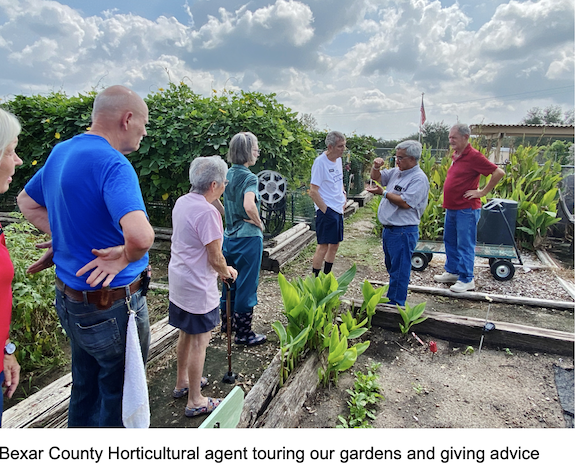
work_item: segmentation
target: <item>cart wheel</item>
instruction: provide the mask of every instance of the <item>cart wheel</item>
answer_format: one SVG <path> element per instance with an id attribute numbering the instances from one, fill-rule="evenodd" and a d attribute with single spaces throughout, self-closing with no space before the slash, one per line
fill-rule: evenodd
<path id="1" fill-rule="evenodd" d="M 515 267 L 510 261 L 506 260 L 496 260 L 490 267 L 491 272 L 494 278 L 499 281 L 507 281 L 512 279 L 515 273 Z"/>
<path id="2" fill-rule="evenodd" d="M 428 265 L 428 259 L 426 254 L 419 252 L 415 252 L 417 253 L 413 253 L 411 260 L 411 266 L 412 270 L 419 271 L 423 271 Z"/>
<path id="3" fill-rule="evenodd" d="M 488 259 L 489 266 L 491 267 L 497 260 L 496 258 L 492 257 Z"/>
<path id="4" fill-rule="evenodd" d="M 433 258 L 434 254 L 432 253 L 426 253 L 423 255 L 425 255 L 429 263 Z"/>

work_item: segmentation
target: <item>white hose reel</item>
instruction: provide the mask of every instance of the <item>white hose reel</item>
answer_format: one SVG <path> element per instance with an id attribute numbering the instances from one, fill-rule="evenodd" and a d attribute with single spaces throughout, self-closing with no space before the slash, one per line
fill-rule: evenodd
<path id="1" fill-rule="evenodd" d="M 285 178 L 275 171 L 268 170 L 264 170 L 257 174 L 258 180 L 258 188 L 262 201 L 269 205 L 275 204 L 281 201 L 285 197 L 287 190 L 287 184 Z"/>
<path id="2" fill-rule="evenodd" d="M 285 178 L 275 171 L 268 170 L 264 170 L 257 174 L 258 180 L 258 189 L 261 199 L 260 216 L 265 225 L 264 238 L 270 238 L 276 236 L 283 230 L 286 216 L 286 205 L 287 183 Z"/>

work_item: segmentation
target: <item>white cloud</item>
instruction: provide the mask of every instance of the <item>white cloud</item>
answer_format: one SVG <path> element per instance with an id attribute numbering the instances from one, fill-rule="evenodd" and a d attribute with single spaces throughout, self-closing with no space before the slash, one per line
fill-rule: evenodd
<path id="1" fill-rule="evenodd" d="M 519 121 L 531 105 L 521 101 L 511 104 L 505 98 L 521 91 L 567 89 L 574 81 L 574 0 L 504 0 L 487 20 L 477 26 L 466 13 L 473 10 L 456 3 L 445 7 L 439 0 L 223 0 L 219 2 L 187 2 L 183 7 L 185 25 L 172 16 L 151 18 L 109 10 L 101 14 L 88 16 L 63 4 L 47 0 L 0 0 L 0 90 L 7 94 L 25 91 L 40 92 L 62 87 L 68 93 L 89 90 L 96 85 L 124 83 L 144 94 L 171 81 L 188 80 L 196 93 L 207 94 L 214 88 L 242 89 L 276 93 L 293 111 L 318 114 L 318 121 L 346 131 L 346 127 L 383 137 L 395 132 L 402 136 L 417 124 L 421 95 L 424 91 L 428 118 L 433 121 L 471 120 L 480 117 L 508 116 L 508 122 Z M 574 92 L 566 90 L 562 96 L 543 94 L 544 107 L 558 98 L 565 109 L 570 108 Z M 497 98 L 492 100 L 477 100 L 484 97 Z"/>
<path id="2" fill-rule="evenodd" d="M 206 23 L 193 35 L 200 40 L 204 48 L 211 49 L 228 44 L 232 41 L 240 40 L 248 44 L 253 43 L 268 47 L 286 43 L 299 47 L 311 40 L 314 34 L 312 13 L 309 7 L 299 2 L 291 0 L 277 0 L 275 4 L 258 9 L 252 12 L 245 6 L 233 13 L 229 12 L 224 8 L 219 9 L 220 19 L 210 15 Z"/>
<path id="3" fill-rule="evenodd" d="M 554 60 L 552 60 L 546 73 L 547 78 L 556 80 L 563 79 L 570 80 L 574 79 L 574 68 L 575 58 L 573 45 L 566 45 L 564 48 L 556 52 Z"/>

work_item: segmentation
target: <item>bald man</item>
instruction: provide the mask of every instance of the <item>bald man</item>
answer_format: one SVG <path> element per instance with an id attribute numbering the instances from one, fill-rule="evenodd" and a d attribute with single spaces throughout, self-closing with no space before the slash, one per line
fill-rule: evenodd
<path id="1" fill-rule="evenodd" d="M 43 258 L 29 268 L 30 274 L 39 271 L 54 263 L 56 267 L 56 309 L 71 344 L 73 385 L 69 409 L 68 427 L 122 427 L 122 397 L 127 326 L 129 310 L 135 310 L 144 363 L 147 359 L 150 336 L 148 314 L 145 295 L 147 279 L 148 251 L 154 240 L 154 232 L 149 223 L 136 172 L 124 155 L 137 150 L 146 132 L 148 109 L 143 100 L 131 90 L 122 86 L 113 86 L 103 90 L 94 100 L 91 131 L 76 136 L 55 146 L 45 164 L 28 183 L 18 197 L 19 208 L 31 223 L 52 237 L 52 245 Z"/>

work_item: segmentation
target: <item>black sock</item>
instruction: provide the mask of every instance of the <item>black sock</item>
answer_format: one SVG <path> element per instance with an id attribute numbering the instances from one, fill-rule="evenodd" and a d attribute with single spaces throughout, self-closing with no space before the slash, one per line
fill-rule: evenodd
<path id="1" fill-rule="evenodd" d="M 317 277 L 318 277 L 320 270 L 320 269 L 313 268 L 312 270 L 314 275 Z"/>
<path id="2" fill-rule="evenodd" d="M 333 262 L 325 262 L 324 265 L 324 273 L 327 275 L 331 271 L 333 264 Z"/>

